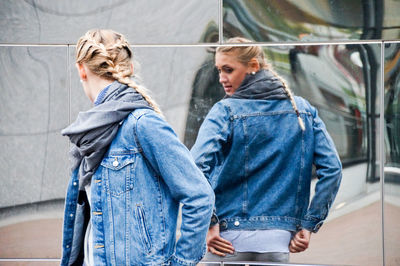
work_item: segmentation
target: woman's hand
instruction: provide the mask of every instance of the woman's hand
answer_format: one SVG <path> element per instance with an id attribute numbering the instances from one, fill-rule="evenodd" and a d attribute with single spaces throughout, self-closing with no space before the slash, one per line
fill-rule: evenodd
<path id="1" fill-rule="evenodd" d="M 224 253 L 228 253 L 233 254 L 234 252 L 234 248 L 232 244 L 228 241 L 220 237 L 219 223 L 209 228 L 206 239 L 207 245 L 208 247 L 208 251 L 212 253 L 221 256 L 225 256 L 226 254 Z"/>
<path id="2" fill-rule="evenodd" d="M 290 242 L 289 247 L 289 251 L 293 253 L 296 253 L 304 251 L 308 248 L 311 236 L 311 232 L 305 229 L 300 230 L 302 231 L 297 232 Z"/>

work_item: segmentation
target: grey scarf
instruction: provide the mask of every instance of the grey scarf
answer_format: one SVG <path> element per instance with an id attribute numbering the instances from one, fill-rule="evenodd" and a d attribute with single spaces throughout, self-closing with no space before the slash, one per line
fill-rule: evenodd
<path id="1" fill-rule="evenodd" d="M 145 99 L 137 92 L 132 88 L 115 81 L 110 86 L 103 100 L 100 104 L 85 112 L 80 112 L 75 122 L 60 132 L 69 137 L 73 146 L 70 153 L 72 164 L 72 172 L 79 167 L 78 173 L 79 181 L 79 189 L 83 190 L 86 185 L 90 183 L 92 176 L 100 164 L 104 155 L 107 151 L 110 144 L 116 135 L 120 125 L 127 116 L 134 110 L 140 108 L 151 108 Z"/>
<path id="2" fill-rule="evenodd" d="M 243 81 L 239 87 L 231 97 L 231 98 L 244 99 L 257 99 L 261 100 L 284 99 L 288 98 L 286 91 L 284 89 L 284 85 L 279 78 L 274 75 L 271 71 L 263 69 L 259 71 L 254 75 L 247 74 Z"/>

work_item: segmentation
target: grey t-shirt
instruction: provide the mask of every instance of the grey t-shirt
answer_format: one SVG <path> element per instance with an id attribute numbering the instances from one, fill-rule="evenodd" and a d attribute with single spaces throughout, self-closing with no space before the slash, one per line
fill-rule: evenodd
<path id="1" fill-rule="evenodd" d="M 288 248 L 292 235 L 290 231 L 282 230 L 277 230 L 232 230 L 224 231 L 220 233 L 221 237 L 231 242 L 237 252 L 255 252 L 259 253 L 274 252 L 289 252 Z"/>

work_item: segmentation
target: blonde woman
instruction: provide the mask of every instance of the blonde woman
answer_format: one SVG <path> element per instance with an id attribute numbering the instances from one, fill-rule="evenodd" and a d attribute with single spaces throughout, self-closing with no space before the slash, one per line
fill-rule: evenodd
<path id="1" fill-rule="evenodd" d="M 61 132 L 69 137 L 73 147 L 71 153 L 73 165 L 66 198 L 63 234 L 63 251 L 61 265 L 195 265 L 205 254 L 205 240 L 214 201 L 213 191 L 208 183 L 193 161 L 189 152 L 179 140 L 171 128 L 162 117 L 160 109 L 144 88 L 134 82 L 131 78 L 134 68 L 132 64 L 133 55 L 129 44 L 122 34 L 109 30 L 91 30 L 79 39 L 76 48 L 76 63 L 85 94 L 94 103 L 94 107 L 88 111 L 79 113 L 75 122 Z M 175 237 L 179 204 L 182 203 L 182 213 L 181 238 L 176 242 Z"/>
<path id="2" fill-rule="evenodd" d="M 216 198 L 215 210 L 207 237 L 208 251 L 205 261 L 256 261 L 289 262 L 289 252 L 301 252 L 308 248 L 311 232 L 317 232 L 325 218 L 338 190 L 341 179 L 341 163 L 332 140 L 326 130 L 324 124 L 318 116 L 317 110 L 302 98 L 294 96 L 283 79 L 276 74 L 267 63 L 262 48 L 258 46 L 221 46 L 216 49 L 215 65 L 219 73 L 219 79 L 227 96 L 213 106 L 200 128 L 196 142 L 191 151 L 198 166 L 208 179 L 214 190 Z M 316 173 L 319 179 L 313 199 L 310 204 L 310 188 L 312 168 L 313 163 L 316 167 Z M 241 38 L 232 38 L 228 43 L 247 43 L 251 41 Z"/>

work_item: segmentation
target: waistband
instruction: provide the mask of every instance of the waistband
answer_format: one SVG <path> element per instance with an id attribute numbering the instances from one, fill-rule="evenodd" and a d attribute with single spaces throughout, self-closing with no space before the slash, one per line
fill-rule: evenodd
<path id="1" fill-rule="evenodd" d="M 261 230 L 274 229 L 278 229 L 296 232 L 302 228 L 301 224 L 302 224 L 301 220 L 296 218 L 291 217 L 277 216 L 257 216 L 253 217 L 247 218 L 240 217 L 222 218 L 219 222 L 221 231 L 232 230 L 253 230 L 257 229 Z"/>

